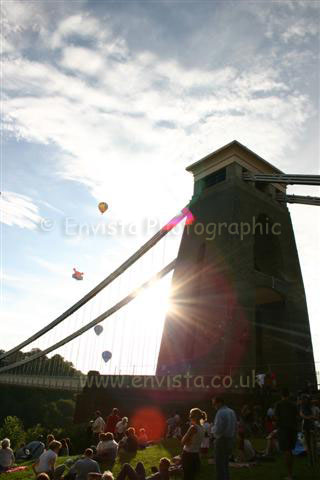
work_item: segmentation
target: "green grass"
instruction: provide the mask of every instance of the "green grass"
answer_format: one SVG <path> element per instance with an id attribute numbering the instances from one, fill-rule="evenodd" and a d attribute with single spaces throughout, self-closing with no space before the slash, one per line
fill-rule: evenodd
<path id="1" fill-rule="evenodd" d="M 161 444 L 150 447 L 145 450 L 139 451 L 133 458 L 124 453 L 118 458 L 113 470 L 115 477 L 119 472 L 123 463 L 128 462 L 135 466 L 138 461 L 142 461 L 145 464 L 148 476 L 151 472 L 151 466 L 158 466 L 159 459 L 164 456 L 171 458 L 180 453 L 181 449 L 179 443 L 174 440 L 164 440 Z M 280 480 L 286 478 L 286 472 L 283 461 L 282 455 L 275 457 L 275 462 L 265 463 L 253 467 L 237 469 L 235 468 L 230 468 L 231 474 L 231 480 Z M 307 457 L 296 458 L 294 468 L 294 475 L 297 480 L 320 480 L 320 467 L 318 466 L 314 469 L 309 468 Z M 28 465 L 28 470 L 21 472 L 13 473 L 2 477 L 7 480 L 34 480 L 34 475 L 31 466 L 33 462 L 25 462 L 24 465 Z M 205 458 L 202 462 L 202 469 L 198 479 L 201 480 L 215 480 L 215 465 L 209 465 Z M 254 443 L 257 449 L 261 449 L 266 441 L 256 440 L 252 443 Z M 64 463 L 67 457 L 58 457 L 58 464 Z M 100 470 L 104 472 L 104 464 Z"/>

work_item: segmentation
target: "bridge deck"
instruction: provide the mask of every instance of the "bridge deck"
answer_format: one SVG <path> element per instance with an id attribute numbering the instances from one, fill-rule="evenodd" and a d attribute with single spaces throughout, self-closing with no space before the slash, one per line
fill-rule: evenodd
<path id="1" fill-rule="evenodd" d="M 81 383 L 80 377 L 54 377 L 34 375 L 4 374 L 0 374 L 0 384 L 31 387 L 40 388 L 52 389 L 57 390 L 70 390 L 76 392 L 81 392 L 83 387 Z"/>

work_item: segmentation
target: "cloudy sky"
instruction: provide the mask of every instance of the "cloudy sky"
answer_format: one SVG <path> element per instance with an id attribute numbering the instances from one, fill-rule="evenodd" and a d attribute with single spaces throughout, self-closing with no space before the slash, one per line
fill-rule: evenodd
<path id="1" fill-rule="evenodd" d="M 316 1 L 147 1 L 34 1 L 4 0 L 2 4 L 2 133 L 1 238 L 3 334 L 1 348 L 10 348 L 54 318 L 113 270 L 191 199 L 193 180 L 184 168 L 224 144 L 236 139 L 285 172 L 319 174 L 319 24 L 320 4 Z M 320 330 L 318 310 L 319 258 L 319 215 L 317 207 L 294 205 L 289 207 L 292 216 L 305 284 L 316 360 L 320 363 Z M 289 187 L 289 193 L 318 194 L 316 187 Z M 148 319 L 155 311 L 140 306 L 140 316 L 146 315 L 143 325 L 149 328 Z M 73 266 L 85 273 L 83 283 L 71 278 Z M 109 203 L 109 211 L 102 217 L 96 208 L 100 200 Z M 169 251 L 173 252 L 178 243 L 167 241 Z M 153 356 L 158 347 L 158 340 L 152 342 Z M 81 322 L 91 320 L 91 310 Z M 162 325 L 158 319 L 157 337 Z"/>

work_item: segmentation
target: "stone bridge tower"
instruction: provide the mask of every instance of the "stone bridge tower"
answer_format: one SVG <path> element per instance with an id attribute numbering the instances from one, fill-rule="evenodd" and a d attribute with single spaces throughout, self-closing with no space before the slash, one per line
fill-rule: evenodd
<path id="1" fill-rule="evenodd" d="M 275 374 L 279 383 L 294 389 L 309 381 L 315 382 L 314 361 L 306 301 L 299 261 L 290 214 L 286 205 L 277 201 L 277 193 L 285 191 L 285 186 L 277 184 L 262 184 L 243 181 L 244 172 L 275 174 L 283 173 L 237 141 L 233 141 L 187 168 L 194 176 L 194 194 L 189 206 L 195 218 L 193 225 L 185 226 L 171 286 L 171 307 L 165 322 L 158 363 L 157 374 L 180 374 L 205 375 L 222 374 L 227 375 L 271 372 Z"/>

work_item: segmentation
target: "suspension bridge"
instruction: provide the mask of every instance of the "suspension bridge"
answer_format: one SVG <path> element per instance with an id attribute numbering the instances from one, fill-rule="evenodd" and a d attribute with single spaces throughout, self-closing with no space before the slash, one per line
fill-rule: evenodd
<path id="1" fill-rule="evenodd" d="M 304 379 L 315 381 L 315 371 L 309 323 L 302 280 L 287 203 L 320 205 L 319 197 L 286 195 L 286 184 L 320 185 L 320 175 L 286 175 L 235 140 L 186 169 L 194 175 L 195 182 L 194 195 L 189 203 L 140 248 L 93 289 L 51 322 L 14 347 L 0 354 L 0 384 L 81 392 L 86 385 L 88 370 L 95 379 L 100 376 L 174 376 L 186 372 L 206 378 L 216 372 L 227 375 L 252 371 L 276 371 L 281 381 L 291 369 L 290 383 L 295 386 Z M 249 223 L 250 215 L 259 220 L 263 228 L 240 240 L 240 231 L 229 229 L 229 225 Z M 278 238 L 265 230 L 271 221 L 281 223 L 284 230 Z M 208 238 L 208 224 L 226 224 L 214 240 Z M 112 359 L 106 364 L 101 355 L 106 349 L 112 353 Z M 101 335 L 94 334 L 96 325 L 104 326 Z M 283 245 L 287 245 L 288 259 L 283 257 Z M 180 235 L 170 235 L 178 230 Z M 169 296 L 172 303 L 168 309 Z"/>

